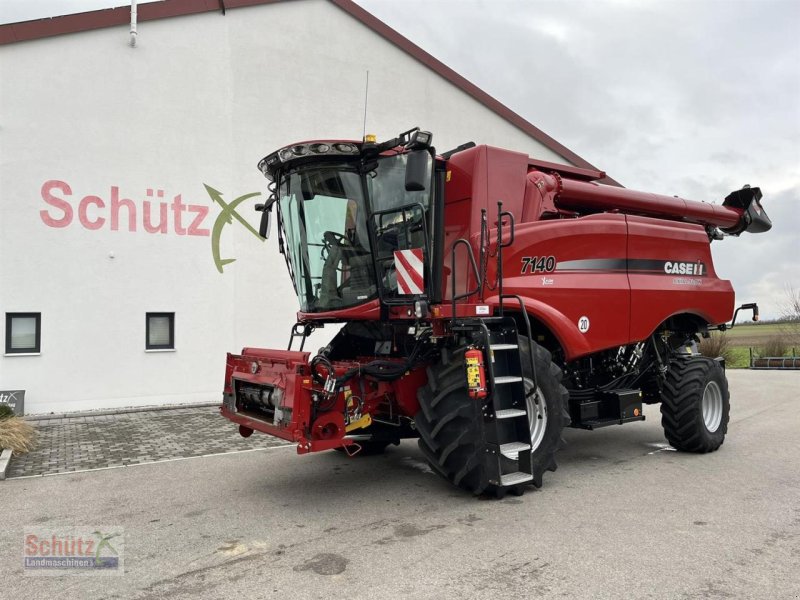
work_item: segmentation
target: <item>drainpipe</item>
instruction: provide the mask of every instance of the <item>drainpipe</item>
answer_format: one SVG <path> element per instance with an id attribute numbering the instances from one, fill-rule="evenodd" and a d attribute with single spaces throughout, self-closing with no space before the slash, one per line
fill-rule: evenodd
<path id="1" fill-rule="evenodd" d="M 137 31 L 137 0 L 131 0 L 131 12 L 130 35 L 130 47 L 136 47 Z"/>

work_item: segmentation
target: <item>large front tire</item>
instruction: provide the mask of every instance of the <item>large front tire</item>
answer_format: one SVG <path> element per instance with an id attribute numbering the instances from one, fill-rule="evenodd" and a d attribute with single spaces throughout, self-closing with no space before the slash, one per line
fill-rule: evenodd
<path id="1" fill-rule="evenodd" d="M 528 411 L 531 421 L 531 434 L 533 483 L 537 488 L 542 486 L 542 478 L 545 471 L 555 471 L 557 467 L 555 453 L 566 444 L 562 436 L 564 427 L 568 426 L 571 421 L 568 409 L 569 403 L 569 393 L 562 384 L 562 370 L 551 360 L 551 354 L 544 348 L 534 343 L 534 362 L 536 370 L 536 377 L 539 388 L 536 395 L 528 395 Z M 531 370 L 529 342 L 527 337 L 519 336 L 520 357 L 525 381 L 526 392 L 531 392 L 534 376 Z M 543 412 L 546 416 L 547 422 L 544 427 L 538 427 L 533 418 L 541 420 Z"/>
<path id="2" fill-rule="evenodd" d="M 670 364 L 661 398 L 662 425 L 667 439 L 676 450 L 698 453 L 705 453 L 717 450 L 724 441 L 729 420 L 730 402 L 727 379 L 723 368 L 718 361 L 703 357 L 680 358 L 673 359 Z"/>
<path id="3" fill-rule="evenodd" d="M 468 397 L 464 367 L 464 347 L 455 351 L 443 350 L 440 363 L 428 368 L 428 384 L 419 390 L 418 395 L 421 409 L 414 419 L 420 436 L 419 447 L 434 470 L 453 484 L 476 494 L 487 493 L 501 496 L 508 490 L 488 483 L 490 469 L 488 461 L 497 459 L 487 451 L 483 428 L 483 413 L 481 403 Z M 535 364 L 539 390 L 531 401 L 539 405 L 533 412 L 529 406 L 531 418 L 543 419 L 543 426 L 531 423 L 533 485 L 541 487 L 544 471 L 556 471 L 555 453 L 563 444 L 562 429 L 570 421 L 566 410 L 568 393 L 561 383 L 561 371 L 551 360 L 549 352 L 535 344 Z M 520 356 L 528 391 L 532 386 L 532 376 L 526 339 L 520 338 Z M 523 486 L 514 486 L 509 490 L 521 494 L 524 490 Z"/>

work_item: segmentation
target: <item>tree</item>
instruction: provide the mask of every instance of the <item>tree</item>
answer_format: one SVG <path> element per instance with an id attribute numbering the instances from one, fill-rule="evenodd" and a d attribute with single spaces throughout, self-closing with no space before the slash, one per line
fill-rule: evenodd
<path id="1" fill-rule="evenodd" d="M 796 289 L 793 284 L 787 284 L 785 291 L 785 297 L 781 305 L 782 317 L 784 324 L 783 329 L 791 344 L 800 344 L 800 289 Z"/>

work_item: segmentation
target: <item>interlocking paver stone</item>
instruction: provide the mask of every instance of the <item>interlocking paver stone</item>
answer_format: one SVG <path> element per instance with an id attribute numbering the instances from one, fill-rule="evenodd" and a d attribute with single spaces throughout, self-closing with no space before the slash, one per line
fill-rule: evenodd
<path id="1" fill-rule="evenodd" d="M 246 439 L 238 435 L 238 427 L 221 417 L 216 407 L 203 406 L 162 410 L 133 412 L 92 417 L 32 420 L 28 422 L 38 431 L 38 447 L 29 454 L 12 457 L 7 474 L 8 478 L 32 475 L 42 475 L 147 462 L 277 446 L 288 443 L 279 439 L 257 433 Z"/>

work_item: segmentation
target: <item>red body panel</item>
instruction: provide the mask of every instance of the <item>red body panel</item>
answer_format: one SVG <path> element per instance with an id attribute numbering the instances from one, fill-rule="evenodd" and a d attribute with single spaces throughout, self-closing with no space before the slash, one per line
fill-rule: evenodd
<path id="1" fill-rule="evenodd" d="M 628 250 L 630 256 L 643 260 L 651 259 L 662 260 L 668 257 L 673 262 L 702 263 L 705 267 L 701 276 L 661 273 L 651 273 L 632 270 L 628 274 L 631 290 L 630 340 L 643 340 L 652 333 L 659 324 L 669 317 L 681 313 L 697 315 L 710 324 L 718 324 L 730 320 L 734 309 L 734 292 L 730 281 L 717 278 L 713 265 L 708 238 L 702 226 L 628 215 Z"/>
<path id="2" fill-rule="evenodd" d="M 738 223 L 742 210 L 601 185 L 587 181 L 591 173 L 578 173 L 575 180 L 540 171 L 523 154 L 481 146 L 455 155 L 448 164 L 445 205 L 445 249 L 457 238 L 469 239 L 478 257 L 481 208 L 489 215 L 490 246 L 494 252 L 496 201 L 503 200 L 503 208 L 516 216 L 515 242 L 504 250 L 504 292 L 521 296 L 529 313 L 544 324 L 559 341 L 567 361 L 608 348 L 645 340 L 665 319 L 678 314 L 693 314 L 710 324 L 724 323 L 732 316 L 734 296 L 730 282 L 717 279 L 712 264 L 709 239 L 702 225 L 680 222 L 685 218 L 727 228 Z M 464 291 L 476 283 L 467 268 L 465 252 L 459 248 L 456 264 L 457 291 Z M 705 268 L 701 276 L 689 277 L 667 273 L 662 266 L 666 263 L 702 263 Z M 522 272 L 524 257 L 554 257 L 554 271 Z M 449 276 L 451 256 L 445 256 L 444 298 L 450 298 Z M 498 306 L 497 295 L 486 289 L 486 303 Z M 494 261 L 490 261 L 487 280 L 491 284 L 496 278 Z M 582 317 L 588 318 L 590 328 L 582 333 L 577 325 Z M 648 271 L 639 270 L 644 260 L 652 263 Z M 662 216 L 657 218 L 623 213 L 630 212 Z M 505 227 L 503 236 L 507 242 L 511 228 Z M 579 210 L 598 213 L 580 216 Z"/>

